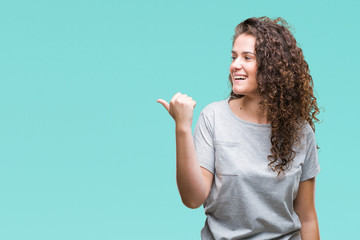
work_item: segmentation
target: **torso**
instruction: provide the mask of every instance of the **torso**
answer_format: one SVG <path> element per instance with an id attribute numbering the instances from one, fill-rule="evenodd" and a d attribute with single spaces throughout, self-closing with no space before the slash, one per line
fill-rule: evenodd
<path id="1" fill-rule="evenodd" d="M 267 157 L 271 152 L 271 124 L 257 124 L 250 118 L 235 109 L 241 106 L 238 99 L 228 100 L 211 103 L 205 107 L 194 130 L 194 143 L 200 166 L 207 169 L 214 174 L 210 192 L 203 205 L 207 217 L 201 233 L 201 239 L 301 239 L 300 233 L 301 225 L 299 218 L 293 208 L 293 203 L 296 198 L 300 181 L 316 175 L 319 170 L 314 143 L 309 141 L 307 136 L 313 133 L 309 124 L 304 130 L 304 136 L 301 140 L 301 146 L 294 148 L 296 155 L 291 168 L 286 173 L 286 177 L 276 177 L 276 173 L 271 170 L 268 166 L 269 161 Z"/>

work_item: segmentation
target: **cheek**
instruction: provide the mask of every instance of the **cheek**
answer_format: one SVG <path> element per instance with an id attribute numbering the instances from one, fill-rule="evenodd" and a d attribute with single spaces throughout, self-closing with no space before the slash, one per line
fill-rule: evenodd
<path id="1" fill-rule="evenodd" d="M 231 64 L 229 68 L 230 72 L 232 72 L 234 68 L 232 64 Z"/>
<path id="2" fill-rule="evenodd" d="M 253 72 L 256 76 L 257 70 L 257 66 L 255 66 L 257 65 L 253 66 Z"/>

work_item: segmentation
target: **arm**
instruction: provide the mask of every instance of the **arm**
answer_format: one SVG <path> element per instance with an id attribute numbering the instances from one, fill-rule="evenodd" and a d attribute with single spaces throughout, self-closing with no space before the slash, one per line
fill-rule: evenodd
<path id="1" fill-rule="evenodd" d="M 182 129 L 177 126 L 176 129 L 176 175 L 178 188 L 183 202 L 187 207 L 194 209 L 200 207 L 206 199 L 210 191 L 213 178 L 213 174 L 207 170 L 200 167 L 196 154 L 192 136 L 191 129 Z"/>
<path id="2" fill-rule="evenodd" d="M 298 216 L 301 222 L 301 236 L 302 240 L 319 240 L 320 238 L 318 222 L 315 207 L 315 178 L 307 180 L 300 183 L 297 196 L 294 202 L 294 209 Z"/>
<path id="3" fill-rule="evenodd" d="M 164 100 L 160 99 L 156 100 L 163 105 L 168 111 L 175 121 L 176 125 L 176 178 L 179 192 L 183 203 L 190 208 L 197 208 L 203 204 L 209 194 L 213 177 L 212 173 L 200 167 L 197 157 L 191 131 L 193 112 L 196 102 L 186 95 L 184 94 L 178 93 L 174 95 L 169 104 Z"/>

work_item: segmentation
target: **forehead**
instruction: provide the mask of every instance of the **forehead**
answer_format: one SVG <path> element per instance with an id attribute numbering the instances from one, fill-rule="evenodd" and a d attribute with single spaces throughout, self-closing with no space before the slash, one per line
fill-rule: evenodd
<path id="1" fill-rule="evenodd" d="M 242 34 L 238 36 L 234 43 L 233 47 L 233 51 L 238 52 L 249 51 L 254 52 L 256 39 L 254 36 L 246 34 Z"/>

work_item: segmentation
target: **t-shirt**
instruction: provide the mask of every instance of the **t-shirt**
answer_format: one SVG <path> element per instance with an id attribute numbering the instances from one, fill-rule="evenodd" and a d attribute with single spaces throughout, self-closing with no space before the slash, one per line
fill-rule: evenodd
<path id="1" fill-rule="evenodd" d="M 199 163 L 201 167 L 205 168 L 214 174 L 214 178 L 210 192 L 203 205 L 206 216 L 205 224 L 201 232 L 201 239 L 205 240 L 244 239 L 257 239 L 262 240 L 267 239 L 296 240 L 301 239 L 300 233 L 301 223 L 293 207 L 293 202 L 296 198 L 300 181 L 301 182 L 314 177 L 320 172 L 316 146 L 315 135 L 310 125 L 304 121 L 303 135 L 300 146 L 292 149 L 297 153 L 291 169 L 285 171 L 285 177 L 279 178 L 276 172 L 272 171 L 268 165 L 270 161 L 266 157 L 271 154 L 271 144 L 270 140 L 271 130 L 271 124 L 259 124 L 246 121 L 241 119 L 232 112 L 228 103 L 229 97 L 225 100 L 209 103 L 201 112 L 195 127 L 193 135 L 194 143 Z"/>

